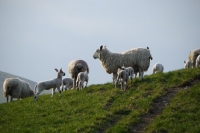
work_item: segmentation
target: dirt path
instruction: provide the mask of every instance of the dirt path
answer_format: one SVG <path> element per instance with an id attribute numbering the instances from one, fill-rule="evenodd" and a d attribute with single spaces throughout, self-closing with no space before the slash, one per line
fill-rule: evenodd
<path id="1" fill-rule="evenodd" d="M 152 106 L 151 108 L 147 110 L 146 114 L 144 114 L 141 118 L 141 122 L 139 123 L 130 125 L 131 131 L 133 133 L 142 133 L 144 131 L 145 127 L 147 127 L 155 118 L 161 114 L 164 109 L 170 102 L 173 98 L 179 91 L 183 89 L 187 89 L 195 84 L 200 82 L 200 80 L 198 77 L 191 80 L 187 81 L 180 85 L 176 87 L 172 88 L 166 89 L 166 94 L 162 96 L 157 98 L 152 104 Z"/>

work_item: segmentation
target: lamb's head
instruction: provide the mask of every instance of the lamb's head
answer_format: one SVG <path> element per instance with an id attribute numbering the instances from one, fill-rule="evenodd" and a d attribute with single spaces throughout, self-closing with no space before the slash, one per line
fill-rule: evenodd
<path id="1" fill-rule="evenodd" d="M 57 73 L 57 78 L 62 78 L 62 76 L 65 76 L 65 72 L 62 71 L 62 67 L 60 70 L 56 69 L 55 70 Z"/>
<path id="2" fill-rule="evenodd" d="M 101 52 L 102 54 L 104 50 L 107 50 L 105 45 L 103 48 L 103 44 L 101 47 L 100 45 L 100 48 L 96 50 L 93 56 L 94 59 L 98 59 L 97 58 L 101 59 Z"/>

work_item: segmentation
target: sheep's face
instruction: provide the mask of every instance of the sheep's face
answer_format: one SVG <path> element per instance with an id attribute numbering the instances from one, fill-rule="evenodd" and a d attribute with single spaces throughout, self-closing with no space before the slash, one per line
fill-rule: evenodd
<path id="1" fill-rule="evenodd" d="M 93 56 L 94 60 L 95 59 L 99 58 L 100 52 L 100 51 L 101 50 L 97 49 Z"/>
<path id="2" fill-rule="evenodd" d="M 57 77 L 60 77 L 65 76 L 65 72 L 63 72 L 61 68 L 59 71 L 56 69 L 55 69 L 58 75 Z"/>

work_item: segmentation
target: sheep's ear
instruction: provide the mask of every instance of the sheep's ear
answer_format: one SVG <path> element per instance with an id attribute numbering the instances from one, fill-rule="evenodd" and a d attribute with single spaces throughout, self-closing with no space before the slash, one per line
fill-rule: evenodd
<path id="1" fill-rule="evenodd" d="M 186 63 L 185 60 L 184 63 Z"/>
<path id="2" fill-rule="evenodd" d="M 149 49 L 149 47 L 146 48 Z"/>
<path id="3" fill-rule="evenodd" d="M 100 50 L 102 50 L 103 46 L 102 44 L 100 47 Z"/>
<path id="4" fill-rule="evenodd" d="M 61 67 L 60 72 L 62 72 L 62 68 Z"/>
<path id="5" fill-rule="evenodd" d="M 58 69 L 55 69 L 56 72 L 58 72 Z"/>

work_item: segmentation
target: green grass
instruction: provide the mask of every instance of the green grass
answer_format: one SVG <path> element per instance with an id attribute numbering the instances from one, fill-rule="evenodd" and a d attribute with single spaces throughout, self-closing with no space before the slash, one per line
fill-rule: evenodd
<path id="1" fill-rule="evenodd" d="M 5 103 L 0 105 L 0 131 L 5 133 L 30 132 L 67 133 L 80 132 L 91 133 L 101 131 L 99 132 L 118 133 L 127 133 L 131 131 L 130 125 L 140 122 L 140 117 L 147 112 L 145 111 L 150 108 L 153 101 L 160 96 L 165 94 L 170 88 L 186 84 L 188 80 L 195 78 L 200 78 L 200 71 L 199 67 L 194 69 L 187 69 L 164 73 L 160 73 L 147 76 L 141 81 L 137 78 L 133 81 L 132 85 L 129 80 L 129 90 L 123 91 L 119 88 L 115 89 L 111 83 L 108 83 L 96 85 L 92 85 L 80 91 L 72 90 L 66 91 L 60 96 L 56 93 L 52 98 L 50 94 L 40 95 L 37 102 L 33 102 L 33 97 L 27 98 L 22 100 Z M 200 92 L 199 88 L 200 84 L 197 84 L 189 89 L 183 90 L 174 98 L 169 106 L 164 110 L 162 114 L 158 117 L 147 127 L 146 132 L 160 132 L 164 131 L 173 132 L 200 132 L 200 105 L 199 107 Z"/>

